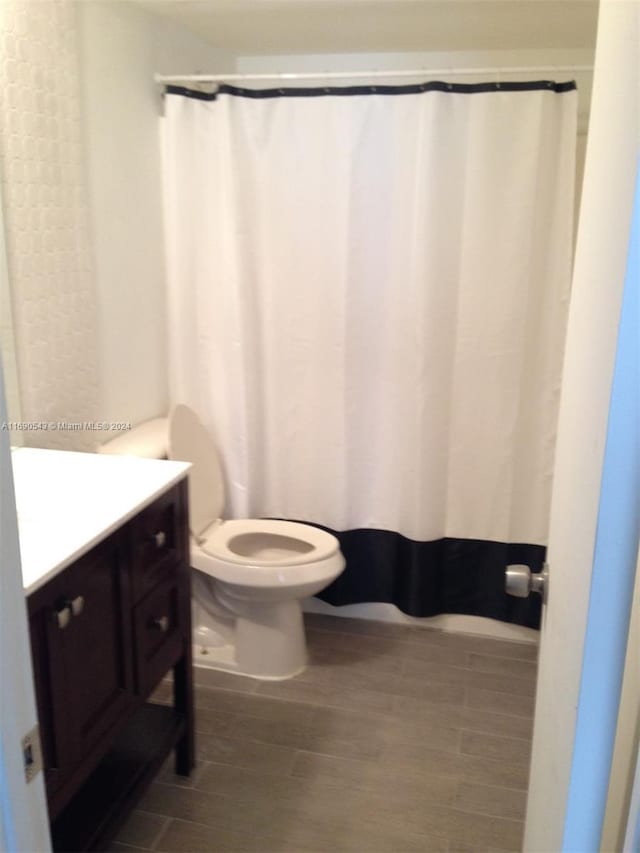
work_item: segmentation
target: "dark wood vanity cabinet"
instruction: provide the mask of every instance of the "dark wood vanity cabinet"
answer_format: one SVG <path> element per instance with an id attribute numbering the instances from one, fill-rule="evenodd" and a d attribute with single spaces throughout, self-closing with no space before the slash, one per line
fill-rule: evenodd
<path id="1" fill-rule="evenodd" d="M 28 602 L 35 684 L 54 850 L 103 849 L 170 752 L 176 750 L 176 771 L 188 776 L 193 764 L 193 702 L 192 698 L 190 601 L 186 481 L 180 482 L 30 596 Z M 164 707 L 146 701 L 169 670 L 174 669 L 174 707 Z"/>

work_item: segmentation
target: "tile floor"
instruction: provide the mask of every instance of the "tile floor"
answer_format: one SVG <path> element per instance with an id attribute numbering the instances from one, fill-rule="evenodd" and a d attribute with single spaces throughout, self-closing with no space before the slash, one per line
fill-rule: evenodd
<path id="1" fill-rule="evenodd" d="M 304 674 L 286 682 L 262 682 L 229 674 L 198 670 L 197 700 L 198 766 L 189 780 L 174 775 L 169 764 L 153 784 L 111 848 L 112 853 L 142 850 L 188 853 L 223 851 L 350 853 L 479 853 L 483 851 L 517 851 L 521 849 L 536 675 L 536 647 L 412 627 L 307 614 L 306 621 L 311 663 Z M 156 697 L 168 700 L 170 687 L 165 684 Z"/>

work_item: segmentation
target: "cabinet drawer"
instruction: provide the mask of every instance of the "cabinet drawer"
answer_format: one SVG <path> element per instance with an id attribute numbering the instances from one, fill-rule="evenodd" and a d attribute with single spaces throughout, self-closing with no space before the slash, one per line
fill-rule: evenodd
<path id="1" fill-rule="evenodd" d="M 133 522 L 133 549 L 134 553 L 132 583 L 134 601 L 138 601 L 159 582 L 175 575 L 177 564 L 180 558 L 181 510 L 180 493 L 175 489 L 160 498 L 138 515 Z"/>
<path id="2" fill-rule="evenodd" d="M 174 665 L 182 653 L 183 640 L 180 628 L 179 589 L 175 582 L 166 581 L 161 583 L 153 590 L 134 609 L 134 620 L 136 683 L 138 693 L 145 696 L 151 692 L 170 667 Z"/>

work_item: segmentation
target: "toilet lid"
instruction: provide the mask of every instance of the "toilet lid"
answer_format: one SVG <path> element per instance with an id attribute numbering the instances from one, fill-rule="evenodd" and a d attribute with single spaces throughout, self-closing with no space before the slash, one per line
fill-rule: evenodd
<path id="1" fill-rule="evenodd" d="M 215 445 L 208 432 L 193 410 L 185 405 L 176 405 L 169 417 L 169 458 L 192 463 L 188 478 L 190 517 L 190 530 L 197 538 L 222 515 L 225 499 L 223 475 Z"/>
<path id="2" fill-rule="evenodd" d="M 334 536 L 318 528 L 305 524 L 285 521 L 253 519 L 227 521 L 213 525 L 203 533 L 199 546 L 204 552 L 225 562 L 267 567 L 303 564 L 326 559 L 339 550 L 339 542 Z"/>

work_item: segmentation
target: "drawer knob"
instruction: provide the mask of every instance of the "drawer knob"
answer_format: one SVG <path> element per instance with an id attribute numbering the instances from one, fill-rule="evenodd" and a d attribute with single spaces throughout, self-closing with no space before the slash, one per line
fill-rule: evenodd
<path id="1" fill-rule="evenodd" d="M 164 531 L 160 530 L 154 534 L 152 538 L 155 543 L 156 547 L 159 549 L 166 545 L 167 537 Z"/>
<path id="2" fill-rule="evenodd" d="M 152 620 L 152 625 L 159 630 L 164 633 L 168 631 L 170 624 L 169 617 L 165 615 Z"/>
<path id="3" fill-rule="evenodd" d="M 55 611 L 55 618 L 59 629 L 62 630 L 67 628 L 70 622 L 71 618 L 71 611 L 68 605 L 66 605 L 61 609 Z"/>
<path id="4" fill-rule="evenodd" d="M 84 597 L 80 595 L 70 601 L 68 604 L 72 612 L 73 616 L 79 616 L 83 611 L 85 602 Z"/>

